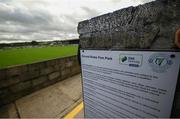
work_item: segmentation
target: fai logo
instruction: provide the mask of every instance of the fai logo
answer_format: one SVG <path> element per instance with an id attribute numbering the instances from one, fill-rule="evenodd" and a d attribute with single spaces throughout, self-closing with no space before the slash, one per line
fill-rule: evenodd
<path id="1" fill-rule="evenodd" d="M 161 57 L 157 57 L 155 60 L 155 64 L 156 64 L 160 66 L 166 65 L 167 61 L 165 58 Z"/>
<path id="2" fill-rule="evenodd" d="M 164 54 L 155 54 L 151 55 L 148 61 L 150 66 L 152 67 L 152 70 L 158 73 L 162 73 L 167 71 L 169 67 L 173 64 L 172 58 L 168 55 Z"/>

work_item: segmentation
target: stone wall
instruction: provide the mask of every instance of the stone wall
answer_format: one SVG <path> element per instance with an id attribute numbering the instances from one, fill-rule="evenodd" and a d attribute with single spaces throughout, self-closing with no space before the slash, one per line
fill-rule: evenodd
<path id="1" fill-rule="evenodd" d="M 115 11 L 113 13 L 109 13 L 104 15 L 93 18 L 92 19 L 80 22 L 78 26 L 78 33 L 80 34 L 79 39 L 80 37 L 80 43 L 82 48 L 91 48 L 114 49 L 131 48 L 136 49 L 134 48 L 149 49 L 147 48 L 156 49 L 164 49 L 175 48 L 174 42 L 175 32 L 180 26 L 180 0 L 159 0 L 154 2 L 153 2 L 142 5 L 135 7 L 130 7 Z"/>
<path id="2" fill-rule="evenodd" d="M 176 30 L 180 28 L 180 0 L 158 0 L 135 7 L 130 7 L 119 10 L 100 16 L 87 20 L 80 22 L 78 26 L 78 30 L 80 41 L 81 48 L 90 49 L 104 49 L 108 50 L 119 49 L 177 49 L 174 43 Z M 176 96 L 175 94 L 175 101 L 172 113 L 172 117 L 180 117 L 180 86 L 178 81 Z"/>
<path id="3" fill-rule="evenodd" d="M 21 97 L 31 93 L 44 87 L 48 86 L 64 79 L 72 76 L 76 74 L 80 73 L 80 67 L 77 58 L 77 56 L 69 56 L 71 57 L 67 57 L 46 61 L 30 64 L 12 67 L 10 68 L 0 69 L 0 106 L 11 102 Z"/>

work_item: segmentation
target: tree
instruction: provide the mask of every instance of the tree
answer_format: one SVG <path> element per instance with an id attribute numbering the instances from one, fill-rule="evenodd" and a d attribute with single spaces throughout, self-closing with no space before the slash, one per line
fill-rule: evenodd
<path id="1" fill-rule="evenodd" d="M 32 40 L 31 45 L 38 45 L 38 42 L 37 41 L 33 41 Z"/>

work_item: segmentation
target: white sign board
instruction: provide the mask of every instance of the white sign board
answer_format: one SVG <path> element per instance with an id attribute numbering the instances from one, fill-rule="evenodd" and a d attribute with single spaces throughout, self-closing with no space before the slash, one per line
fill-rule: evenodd
<path id="1" fill-rule="evenodd" d="M 83 87 L 85 110 L 85 118 L 132 118 L 140 118 L 151 117 L 155 118 L 162 117 L 170 117 L 178 76 L 180 63 L 180 52 L 150 51 L 114 51 L 92 50 L 81 50 L 81 63 L 82 71 Z"/>

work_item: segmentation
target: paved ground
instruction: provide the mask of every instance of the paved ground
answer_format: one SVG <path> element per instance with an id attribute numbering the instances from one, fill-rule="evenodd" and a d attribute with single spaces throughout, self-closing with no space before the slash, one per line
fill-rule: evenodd
<path id="1" fill-rule="evenodd" d="M 83 109 L 73 118 L 83 118 L 84 116 L 84 110 Z"/>
<path id="2" fill-rule="evenodd" d="M 82 91 L 81 80 L 80 75 L 77 75 L 57 83 L 48 87 L 31 94 L 20 99 L 11 104 L 9 104 L 0 108 L 0 117 L 23 118 L 44 118 L 42 117 L 51 118 L 61 118 L 71 111 L 72 109 L 82 101 Z M 82 110 L 81 113 L 76 116 L 80 118 L 84 116 L 83 115 Z"/>

